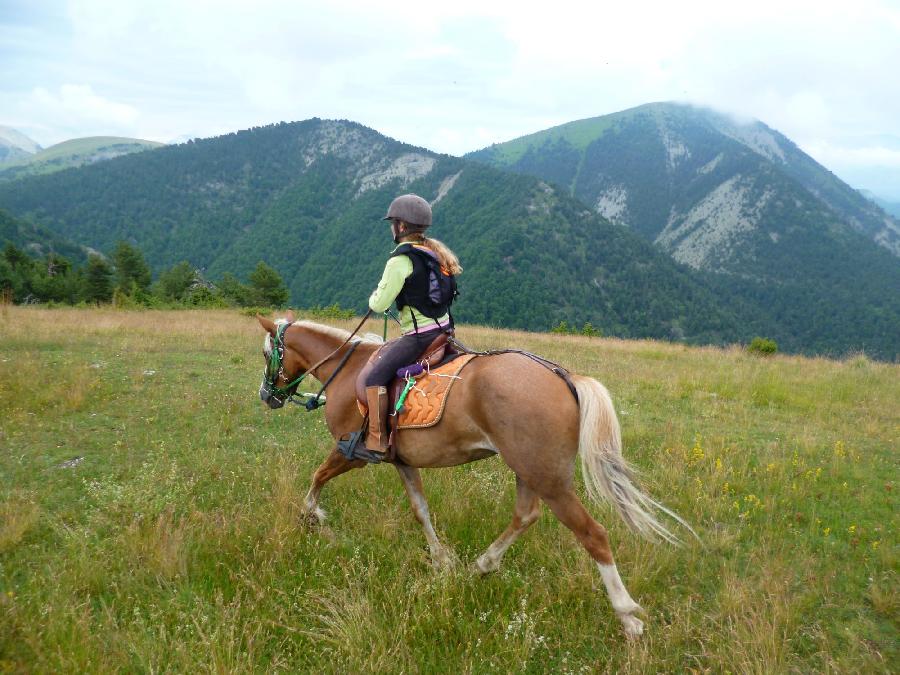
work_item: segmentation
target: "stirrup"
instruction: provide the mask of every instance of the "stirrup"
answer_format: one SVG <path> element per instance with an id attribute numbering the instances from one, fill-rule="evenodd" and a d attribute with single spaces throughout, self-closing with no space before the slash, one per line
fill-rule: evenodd
<path id="1" fill-rule="evenodd" d="M 383 462 L 386 458 L 386 454 L 373 451 L 365 447 L 363 442 L 367 431 L 365 428 L 356 432 L 353 432 L 337 441 L 337 448 L 340 453 L 349 460 L 361 460 L 375 464 Z"/>

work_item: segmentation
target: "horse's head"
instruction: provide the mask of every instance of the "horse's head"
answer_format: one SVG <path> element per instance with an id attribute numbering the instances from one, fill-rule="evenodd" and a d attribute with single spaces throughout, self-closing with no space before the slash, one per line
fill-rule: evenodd
<path id="1" fill-rule="evenodd" d="M 273 409 L 281 408 L 288 399 L 294 394 L 299 383 L 299 376 L 303 371 L 299 355 L 285 344 L 284 335 L 293 321 L 293 316 L 274 322 L 257 314 L 257 320 L 267 333 L 263 350 L 266 361 L 266 366 L 259 392 L 261 400 Z"/>

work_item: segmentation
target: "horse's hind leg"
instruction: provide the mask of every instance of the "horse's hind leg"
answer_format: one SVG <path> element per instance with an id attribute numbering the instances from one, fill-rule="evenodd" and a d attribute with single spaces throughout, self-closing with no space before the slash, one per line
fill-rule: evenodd
<path id="1" fill-rule="evenodd" d="M 512 521 L 506 529 L 475 562 L 475 567 L 478 572 L 486 574 L 497 570 L 506 551 L 538 518 L 540 514 L 540 498 L 517 476 L 517 493 L 514 513 Z"/>
<path id="2" fill-rule="evenodd" d="M 633 614 L 643 611 L 638 604 L 633 600 L 622 582 L 613 558 L 606 529 L 592 518 L 575 494 L 571 489 L 561 494 L 543 497 L 547 504 L 559 520 L 571 530 L 596 562 L 612 605 L 623 626 L 626 635 L 630 638 L 636 638 L 643 633 L 643 622 Z"/>
<path id="3" fill-rule="evenodd" d="M 400 464 L 395 464 L 408 495 L 413 512 L 423 528 L 429 548 L 432 561 L 432 566 L 436 569 L 451 569 L 455 563 L 453 555 L 439 540 L 431 522 L 429 509 L 425 496 L 420 473 L 418 469 Z"/>
<path id="4" fill-rule="evenodd" d="M 333 478 L 355 468 L 365 466 L 366 462 L 359 460 L 349 461 L 335 447 L 328 456 L 316 470 L 313 476 L 311 485 L 304 500 L 302 511 L 303 517 L 314 524 L 319 524 L 324 521 L 325 513 L 318 505 L 319 496 L 324 485 Z"/>

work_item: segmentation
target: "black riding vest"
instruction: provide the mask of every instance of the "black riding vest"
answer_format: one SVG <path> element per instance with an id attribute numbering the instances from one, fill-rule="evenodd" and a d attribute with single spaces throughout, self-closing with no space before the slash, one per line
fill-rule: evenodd
<path id="1" fill-rule="evenodd" d="M 423 315 L 436 320 L 449 313 L 449 303 L 439 310 L 435 310 L 429 300 L 429 273 L 424 256 L 434 257 L 435 261 L 437 257 L 408 243 L 398 247 L 390 256 L 407 255 L 413 264 L 413 272 L 405 281 L 403 286 L 397 297 L 396 304 L 398 310 L 402 310 L 405 306 L 410 305 Z"/>

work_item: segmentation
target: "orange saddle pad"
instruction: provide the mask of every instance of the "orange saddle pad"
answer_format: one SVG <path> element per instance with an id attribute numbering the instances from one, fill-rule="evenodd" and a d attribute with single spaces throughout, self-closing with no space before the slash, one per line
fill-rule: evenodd
<path id="1" fill-rule="evenodd" d="M 416 379 L 415 386 L 408 393 L 400 413 L 398 423 L 398 429 L 424 428 L 436 425 L 441 419 L 449 392 L 454 383 L 460 378 L 459 372 L 476 356 L 472 354 L 465 354 L 438 368 L 432 368 L 429 373 Z"/>

